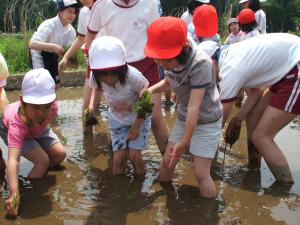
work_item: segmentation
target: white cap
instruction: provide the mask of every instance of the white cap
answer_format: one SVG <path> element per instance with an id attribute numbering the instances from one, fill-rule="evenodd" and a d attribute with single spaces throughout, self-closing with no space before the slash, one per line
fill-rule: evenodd
<path id="1" fill-rule="evenodd" d="M 209 0 L 195 0 L 202 3 L 209 3 L 211 1 Z"/>
<path id="2" fill-rule="evenodd" d="M 109 70 L 122 66 L 126 64 L 126 57 L 125 48 L 122 42 L 122 41 L 115 37 L 111 36 L 102 36 L 97 38 L 93 41 L 89 51 L 89 62 L 91 70 Z"/>
<path id="3" fill-rule="evenodd" d="M 62 8 L 64 8 L 70 6 L 78 7 L 80 6 L 78 2 L 75 0 L 57 0 L 57 7 L 61 9 Z"/>
<path id="4" fill-rule="evenodd" d="M 40 69 L 34 69 L 26 73 L 23 80 L 22 85 L 22 98 L 25 103 L 38 104 L 47 104 L 52 102 L 56 99 L 55 88 L 55 83 L 48 70 L 42 68 Z"/>
<path id="5" fill-rule="evenodd" d="M 239 3 L 240 4 L 250 1 L 248 0 L 240 0 Z"/>
<path id="6" fill-rule="evenodd" d="M 1 53 L 0 54 L 0 80 L 5 80 L 8 76 L 9 74 L 7 65 L 5 60 Z"/>
<path id="7" fill-rule="evenodd" d="M 214 41 L 205 41 L 201 42 L 198 46 L 198 48 L 202 49 L 205 52 L 210 56 L 208 57 L 212 57 L 216 51 L 219 47 L 219 45 Z"/>

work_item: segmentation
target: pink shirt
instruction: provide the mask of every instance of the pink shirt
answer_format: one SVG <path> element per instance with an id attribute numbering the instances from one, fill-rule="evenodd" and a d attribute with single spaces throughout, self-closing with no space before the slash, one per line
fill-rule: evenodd
<path id="1" fill-rule="evenodd" d="M 5 110 L 3 121 L 4 124 L 8 130 L 7 140 L 8 142 L 8 147 L 11 148 L 18 148 L 18 149 L 22 148 L 23 144 L 23 140 L 26 138 L 30 138 L 39 137 L 42 133 L 44 129 L 48 126 L 48 124 L 44 124 L 38 125 L 34 127 L 31 127 L 24 123 L 21 117 L 18 112 L 19 110 L 20 103 L 19 101 L 8 105 Z M 57 114 L 58 108 L 57 102 L 55 101 L 52 105 L 50 111 L 51 115 L 55 116 Z"/>

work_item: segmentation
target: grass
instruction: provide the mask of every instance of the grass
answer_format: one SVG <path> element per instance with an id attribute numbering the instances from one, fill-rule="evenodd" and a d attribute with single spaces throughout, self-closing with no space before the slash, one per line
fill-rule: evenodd
<path id="1" fill-rule="evenodd" d="M 7 63 L 10 74 L 17 74 L 26 72 L 31 69 L 29 56 L 28 41 L 25 39 L 23 34 L 0 34 L 0 51 L 4 57 Z M 83 68 L 85 67 L 85 64 L 83 55 L 79 50 L 70 60 L 70 67 L 66 70 L 71 70 Z"/>

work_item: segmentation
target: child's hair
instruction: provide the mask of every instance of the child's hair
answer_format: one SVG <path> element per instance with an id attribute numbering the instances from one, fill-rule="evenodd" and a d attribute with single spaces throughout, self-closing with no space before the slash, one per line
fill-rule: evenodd
<path id="1" fill-rule="evenodd" d="M 260 0 L 251 0 L 249 6 L 249 8 L 253 10 L 255 12 L 261 9 Z"/>
<path id="2" fill-rule="evenodd" d="M 75 0 L 67 2 L 66 2 L 63 0 L 57 0 L 57 13 L 61 12 L 68 8 L 75 8 L 76 12 L 76 14 L 78 14 L 80 9 L 82 6 L 80 2 L 81 1 L 76 0 L 75 2 Z"/>
<path id="3" fill-rule="evenodd" d="M 187 62 L 190 56 L 190 54 L 191 48 L 187 46 L 186 46 L 184 47 L 183 47 L 179 55 L 175 58 L 181 65 L 185 65 Z"/>
<path id="4" fill-rule="evenodd" d="M 252 31 L 258 26 L 256 20 L 254 20 L 254 21 L 248 24 L 243 24 L 239 23 L 240 27 L 240 28 L 243 32 L 248 33 Z"/>
<path id="5" fill-rule="evenodd" d="M 126 64 L 124 65 L 119 67 L 115 69 L 109 70 L 94 70 L 92 71 L 93 75 L 93 78 L 99 88 L 101 89 L 101 83 L 100 78 L 108 75 L 111 74 L 117 77 L 121 85 L 124 85 L 126 82 L 128 69 L 128 65 Z"/>
<path id="6" fill-rule="evenodd" d="M 227 24 L 228 32 L 231 33 L 230 26 L 231 24 L 235 23 L 239 24 L 239 22 L 237 18 L 230 18 L 229 20 L 228 18 Z M 240 31 L 240 27 L 239 25 L 239 29 Z"/>
<path id="7" fill-rule="evenodd" d="M 198 2 L 200 1 L 192 0 L 187 4 L 188 12 L 192 15 L 194 14 L 194 10 L 198 7 L 204 4 L 205 3 Z"/>

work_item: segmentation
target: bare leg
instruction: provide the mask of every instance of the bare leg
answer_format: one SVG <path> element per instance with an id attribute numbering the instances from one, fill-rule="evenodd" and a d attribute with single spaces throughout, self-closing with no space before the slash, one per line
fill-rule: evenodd
<path id="1" fill-rule="evenodd" d="M 123 150 L 119 150 L 114 152 L 113 159 L 113 175 L 117 175 L 124 174 L 125 172 L 125 168 L 126 164 L 125 160 L 126 156 L 126 151 L 124 148 Z"/>
<path id="2" fill-rule="evenodd" d="M 152 98 L 154 103 L 152 119 L 152 131 L 156 141 L 158 147 L 161 153 L 163 154 L 165 150 L 169 135 L 169 130 L 163 117 L 161 107 L 161 94 L 153 94 Z"/>
<path id="3" fill-rule="evenodd" d="M 49 167 L 54 167 L 59 165 L 66 157 L 66 151 L 63 145 L 59 142 L 51 146 L 50 147 L 47 151 L 49 158 Z"/>
<path id="4" fill-rule="evenodd" d="M 129 160 L 132 162 L 134 169 L 134 173 L 137 174 L 141 175 L 146 173 L 146 164 L 142 157 L 141 150 L 139 150 L 129 149 L 128 156 L 129 156 Z"/>
<path id="5" fill-rule="evenodd" d="M 48 155 L 41 147 L 38 147 L 34 149 L 28 152 L 29 153 L 24 156 L 26 158 L 33 163 L 34 166 L 28 175 L 28 178 L 39 178 L 44 177 L 47 173 L 49 167 L 50 161 Z"/>
<path id="6" fill-rule="evenodd" d="M 293 179 L 291 173 L 288 163 L 285 157 L 274 140 L 275 135 L 284 127 L 294 119 L 296 115 L 289 113 L 283 111 L 270 106 L 268 106 L 254 131 L 253 136 L 254 143 L 259 150 L 263 156 L 269 168 L 273 174 L 277 181 L 282 181 L 288 183 L 292 183 Z"/>
<path id="7" fill-rule="evenodd" d="M 194 169 L 194 174 L 199 186 L 200 196 L 208 198 L 212 198 L 216 197 L 217 193 L 216 187 L 212 178 L 210 174 L 210 171 L 212 159 L 204 158 L 195 156 L 193 157 Z"/>
<path id="8" fill-rule="evenodd" d="M 262 98 L 261 98 L 256 107 L 252 110 L 250 114 L 246 119 L 247 137 L 248 137 L 247 141 L 248 153 L 248 166 L 251 168 L 260 168 L 261 162 L 261 154 L 253 143 L 252 136 L 255 129 L 260 119 L 268 104 L 270 100 L 273 95 L 273 93 L 269 91 L 267 91 Z"/>

